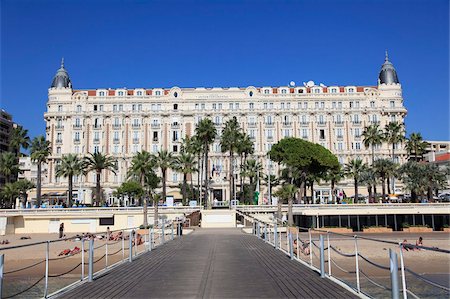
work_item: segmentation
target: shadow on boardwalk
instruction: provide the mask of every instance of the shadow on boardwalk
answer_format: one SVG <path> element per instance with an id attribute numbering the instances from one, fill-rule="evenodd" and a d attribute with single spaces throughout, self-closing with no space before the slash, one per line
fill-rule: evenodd
<path id="1" fill-rule="evenodd" d="M 84 284 L 62 295 L 63 298 L 112 298 L 116 297 L 137 298 L 191 298 L 347 298 L 356 296 L 341 287 L 326 279 L 321 279 L 317 273 L 298 263 L 289 259 L 286 255 L 251 235 L 242 233 L 239 229 L 197 229 L 194 233 L 167 243 L 153 251 L 142 255 L 133 262 L 116 267 L 93 282 Z"/>

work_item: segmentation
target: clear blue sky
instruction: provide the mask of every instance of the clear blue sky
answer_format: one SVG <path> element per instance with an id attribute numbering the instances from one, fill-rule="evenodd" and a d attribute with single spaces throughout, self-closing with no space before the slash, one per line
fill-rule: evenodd
<path id="1" fill-rule="evenodd" d="M 287 85 L 291 80 L 299 83 L 310 80 L 328 85 L 375 85 L 380 67 L 384 60 L 384 50 L 388 50 L 403 87 L 405 104 L 408 110 L 406 122 L 408 133 L 420 131 L 426 140 L 449 140 L 449 0 L 405 1 L 382 0 L 376 1 L 179 1 L 35 1 L 1 0 L 1 107 L 13 114 L 15 120 L 29 129 L 31 137 L 46 132 L 43 114 L 46 109 L 47 90 L 63 56 L 75 88 L 164 87 L 178 86 L 186 87 Z"/>

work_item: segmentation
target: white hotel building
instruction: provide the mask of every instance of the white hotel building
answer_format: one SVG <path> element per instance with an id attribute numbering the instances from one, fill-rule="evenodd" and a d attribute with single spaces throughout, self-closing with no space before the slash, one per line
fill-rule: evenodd
<path id="1" fill-rule="evenodd" d="M 365 126 L 376 123 L 383 127 L 391 121 L 403 122 L 407 112 L 404 106 L 401 87 L 395 70 L 387 55 L 376 86 L 331 86 L 317 85 L 311 81 L 301 86 L 280 86 L 212 88 L 161 88 L 73 89 L 70 78 L 63 64 L 56 74 L 48 93 L 47 111 L 45 115 L 47 140 L 51 141 L 52 149 L 48 167 L 48 190 L 64 192 L 68 186 L 64 179 L 55 177 L 55 166 L 63 154 L 74 153 L 82 155 L 97 151 L 116 157 L 118 161 L 118 171 L 116 175 L 110 172 L 104 172 L 102 185 L 106 195 L 112 204 L 112 191 L 125 180 L 132 156 L 137 152 L 144 150 L 154 153 L 162 149 L 179 153 L 182 138 L 193 135 L 198 121 L 206 117 L 211 118 L 219 133 L 228 119 L 235 116 L 243 129 L 254 141 L 256 156 L 268 170 L 266 154 L 273 144 L 285 137 L 291 136 L 305 139 L 322 145 L 336 154 L 341 164 L 358 157 L 369 163 L 371 159 L 371 150 L 364 147 L 361 135 Z M 228 156 L 220 152 L 219 137 L 211 147 L 210 165 L 214 198 L 229 199 Z M 80 200 L 89 203 L 95 183 L 95 173 L 91 173 L 84 178 L 75 178 L 75 193 L 83 190 Z M 178 186 L 183 175 L 168 171 L 168 194 L 180 198 Z M 378 157 L 389 155 L 389 146 L 383 145 L 374 151 Z M 406 152 L 400 144 L 396 154 L 400 162 L 406 161 Z M 350 183 L 347 194 L 353 194 Z"/>

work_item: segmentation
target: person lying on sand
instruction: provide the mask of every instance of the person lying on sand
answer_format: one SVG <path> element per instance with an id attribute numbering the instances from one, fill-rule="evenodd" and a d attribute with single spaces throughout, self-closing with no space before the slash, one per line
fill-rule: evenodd
<path id="1" fill-rule="evenodd" d="M 1 241 L 0 242 L 1 245 L 3 245 L 11 243 L 7 240 L 3 240 Z"/>

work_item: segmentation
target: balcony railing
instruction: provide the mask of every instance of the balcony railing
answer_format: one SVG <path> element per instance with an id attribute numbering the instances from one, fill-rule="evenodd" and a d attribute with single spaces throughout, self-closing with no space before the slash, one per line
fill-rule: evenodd
<path id="1" fill-rule="evenodd" d="M 132 128 L 140 128 L 141 124 L 133 123 L 132 126 Z"/>
<path id="2" fill-rule="evenodd" d="M 117 123 L 113 124 L 112 123 L 112 127 L 115 129 L 117 129 L 121 128 L 121 124 L 115 124 Z"/>
<path id="3" fill-rule="evenodd" d="M 118 138 L 114 138 L 113 141 L 114 144 L 116 144 L 120 143 L 120 139 Z"/>
<path id="4" fill-rule="evenodd" d="M 75 125 L 77 124 L 73 125 L 73 129 L 81 129 L 82 127 L 82 125 Z"/>
<path id="5" fill-rule="evenodd" d="M 252 127 L 252 128 L 257 126 L 256 122 L 249 122 L 247 123 L 248 127 Z"/>
<path id="6" fill-rule="evenodd" d="M 64 126 L 62 125 L 56 125 L 56 127 L 54 128 L 59 129 L 64 129 Z"/>
<path id="7" fill-rule="evenodd" d="M 133 138 L 133 142 L 134 144 L 138 144 L 139 142 L 139 138 Z"/>
<path id="8" fill-rule="evenodd" d="M 151 126 L 152 129 L 159 129 L 161 125 L 162 124 L 156 123 L 152 123 Z"/>
<path id="9" fill-rule="evenodd" d="M 93 127 L 92 125 L 93 129 L 101 129 L 102 127 L 102 125 L 93 125 Z"/>

